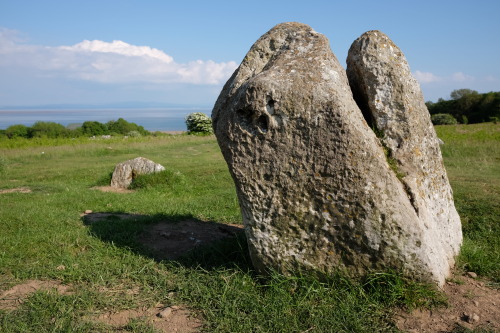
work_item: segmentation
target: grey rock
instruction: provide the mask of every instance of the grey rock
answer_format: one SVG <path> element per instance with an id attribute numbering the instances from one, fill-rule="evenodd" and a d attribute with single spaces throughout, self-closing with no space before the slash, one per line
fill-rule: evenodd
<path id="1" fill-rule="evenodd" d="M 347 73 L 354 97 L 371 126 L 375 128 L 396 168 L 402 183 L 419 220 L 414 222 L 425 225 L 424 235 L 433 246 L 432 251 L 428 255 L 433 257 L 435 274 L 441 269 L 441 275 L 448 276 L 448 271 L 454 264 L 454 259 L 459 252 L 462 241 L 461 221 L 454 205 L 452 191 L 444 166 L 439 145 L 442 141 L 437 137 L 418 82 L 412 75 L 407 61 L 401 50 L 381 31 L 369 31 L 354 41 L 349 51 L 347 61 Z"/>
<path id="2" fill-rule="evenodd" d="M 137 158 L 120 163 L 116 166 L 113 173 L 111 182 L 111 186 L 117 188 L 127 188 L 131 184 L 133 180 L 137 175 L 144 174 L 159 172 L 165 170 L 163 166 L 143 157 L 137 157 Z"/>
<path id="3" fill-rule="evenodd" d="M 167 307 L 165 308 L 157 314 L 158 317 L 163 318 L 167 318 L 171 316 L 173 310 L 172 307 Z"/>
<path id="4" fill-rule="evenodd" d="M 467 272 L 467 276 L 471 278 L 476 279 L 478 277 L 477 274 L 478 273 L 472 272 Z"/>
<path id="5" fill-rule="evenodd" d="M 473 324 L 479 322 L 480 318 L 478 314 L 474 313 L 463 313 L 462 317 L 462 321 L 463 320 L 471 324 Z"/>
<path id="6" fill-rule="evenodd" d="M 330 49 L 328 39 L 306 25 L 298 23 L 283 23 L 273 28 L 254 44 L 236 71 L 225 85 L 213 109 L 212 116 L 214 131 L 236 186 L 251 257 L 256 269 L 264 274 L 273 269 L 287 274 L 306 269 L 322 275 L 342 270 L 353 276 L 361 276 L 375 269 L 397 269 L 414 278 L 443 284 L 449 270 L 449 259 L 441 245 L 441 236 L 427 229 L 435 224 L 428 225 L 420 218 L 406 185 L 402 182 L 388 162 L 384 147 L 364 118 L 352 95 L 346 73 Z"/>

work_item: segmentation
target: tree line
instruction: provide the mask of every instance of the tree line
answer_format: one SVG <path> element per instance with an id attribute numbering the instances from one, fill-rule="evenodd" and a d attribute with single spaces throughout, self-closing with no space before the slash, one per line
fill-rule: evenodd
<path id="1" fill-rule="evenodd" d="M 478 93 L 477 91 L 469 89 L 458 89 L 451 92 L 449 101 L 441 98 L 435 103 L 430 101 L 426 102 L 427 107 L 431 115 L 431 119 L 435 125 L 446 124 L 454 124 L 458 123 L 467 124 L 469 123 L 496 122 L 500 119 L 500 92 Z"/>
<path id="2" fill-rule="evenodd" d="M 43 137 L 50 138 L 70 138 L 84 136 L 120 135 L 135 136 L 149 135 L 152 134 L 141 126 L 127 121 L 120 117 L 118 120 L 111 120 L 106 123 L 102 123 L 95 121 L 88 121 L 76 126 L 64 126 L 55 122 L 45 122 L 41 121 L 35 122 L 33 126 L 27 126 L 20 124 L 12 125 L 4 130 L 0 130 L 0 138 L 5 137 L 10 139 L 19 138 L 39 138 Z"/>

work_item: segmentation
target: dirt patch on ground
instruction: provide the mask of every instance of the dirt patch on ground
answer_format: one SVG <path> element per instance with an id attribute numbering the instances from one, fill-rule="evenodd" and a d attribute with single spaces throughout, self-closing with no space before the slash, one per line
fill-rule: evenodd
<path id="1" fill-rule="evenodd" d="M 138 240 L 141 244 L 153 252 L 158 260 L 170 259 L 175 259 L 200 246 L 204 246 L 227 237 L 233 237 L 239 233 L 243 232 L 243 225 L 223 224 L 196 220 L 192 219 L 179 222 L 160 222 L 147 227 Z"/>
<path id="2" fill-rule="evenodd" d="M 84 317 L 83 320 L 103 323 L 111 326 L 118 331 L 123 331 L 124 326 L 128 325 L 131 320 L 136 319 L 141 320 L 151 325 L 159 332 L 174 332 L 185 333 L 198 332 L 201 328 L 202 322 L 199 318 L 195 317 L 189 309 L 181 306 L 175 306 L 166 307 L 162 304 L 158 304 L 154 307 L 150 308 L 129 309 L 112 312 L 106 312 Z M 71 287 L 55 280 L 29 280 L 0 293 L 0 310 L 12 311 L 17 309 L 29 296 L 37 291 L 44 291 L 55 290 L 58 294 L 65 295 L 69 295 L 73 294 Z M 126 292 L 138 293 L 138 290 L 133 289 Z M 102 292 L 109 292 L 109 290 L 103 290 Z"/>
<path id="3" fill-rule="evenodd" d="M 92 189 L 99 190 L 103 192 L 123 193 L 132 193 L 135 191 L 123 188 L 118 188 L 110 186 L 95 186 L 97 187 L 92 187 Z"/>
<path id="4" fill-rule="evenodd" d="M 194 317 L 190 311 L 186 308 L 178 306 L 174 306 L 166 307 L 160 304 L 153 308 L 129 309 L 116 312 L 110 312 L 88 318 L 92 321 L 97 321 L 112 326 L 116 329 L 120 330 L 130 322 L 130 320 L 137 319 L 141 320 L 153 326 L 158 332 L 171 332 L 186 333 L 197 332 L 201 329 L 202 323 L 198 318 Z"/>
<path id="5" fill-rule="evenodd" d="M 68 295 L 73 293 L 70 286 L 64 285 L 61 282 L 53 280 L 48 280 L 44 281 L 38 280 L 29 280 L 21 284 L 16 285 L 8 290 L 1 293 L 0 298 L 0 309 L 5 310 L 14 310 L 23 303 L 26 298 L 33 293 L 40 290 L 46 291 L 54 289 L 61 295 Z"/>
<path id="6" fill-rule="evenodd" d="M 25 187 L 20 187 L 18 188 L 4 189 L 0 190 L 0 194 L 11 193 L 30 193 L 33 191 L 29 188 Z"/>
<path id="7" fill-rule="evenodd" d="M 415 310 L 410 313 L 402 312 L 398 313 L 396 317 L 396 323 L 398 328 L 405 332 L 417 333 L 438 332 L 442 333 L 456 331 L 462 331 L 465 329 L 473 329 L 478 328 L 500 332 L 500 291 L 486 286 L 484 282 L 465 276 L 457 276 L 444 286 L 444 291 L 448 299 L 448 307 L 429 310 Z"/>

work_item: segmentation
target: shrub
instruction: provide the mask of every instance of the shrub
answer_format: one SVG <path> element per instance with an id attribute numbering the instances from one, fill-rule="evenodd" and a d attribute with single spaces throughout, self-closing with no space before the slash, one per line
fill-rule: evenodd
<path id="1" fill-rule="evenodd" d="M 188 133 L 193 134 L 213 134 L 212 122 L 211 118 L 205 114 L 200 112 L 190 113 L 186 118 L 186 124 Z"/>
<path id="2" fill-rule="evenodd" d="M 126 135 L 130 137 L 141 137 L 141 135 L 138 131 L 135 130 L 128 132 Z"/>
<path id="3" fill-rule="evenodd" d="M 108 129 L 106 125 L 96 121 L 87 121 L 82 124 L 81 128 L 84 135 L 92 136 L 96 136 L 108 134 Z"/>
<path id="4" fill-rule="evenodd" d="M 16 124 L 18 125 L 12 125 L 8 127 L 5 131 L 5 135 L 6 134 L 8 138 L 14 138 L 19 137 L 28 138 L 29 136 L 29 129 L 27 126 L 20 124 Z"/>
<path id="5" fill-rule="evenodd" d="M 434 125 L 453 125 L 457 124 L 457 120 L 450 114 L 440 113 L 439 114 L 435 114 L 431 116 L 431 120 Z"/>
<path id="6" fill-rule="evenodd" d="M 54 122 L 47 122 L 37 121 L 30 129 L 30 137 L 42 137 L 53 138 L 68 137 L 70 132 L 67 128 L 62 125 Z"/>
<path id="7" fill-rule="evenodd" d="M 149 135 L 150 133 L 146 130 L 145 130 L 143 126 L 140 126 L 134 123 L 129 122 L 123 119 L 124 118 L 119 118 L 118 120 L 114 121 L 109 121 L 106 125 L 110 133 L 107 134 L 115 133 L 123 135 L 127 135 L 128 133 L 132 131 L 136 131 L 140 133 L 142 135 Z"/>

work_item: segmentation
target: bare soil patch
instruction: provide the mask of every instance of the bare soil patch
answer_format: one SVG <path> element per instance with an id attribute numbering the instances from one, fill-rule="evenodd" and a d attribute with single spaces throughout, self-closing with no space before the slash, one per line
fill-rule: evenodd
<path id="1" fill-rule="evenodd" d="M 196 317 L 187 308 L 180 306 L 174 306 L 166 307 L 162 304 L 158 304 L 154 307 L 149 308 L 129 309 L 112 312 L 112 311 L 91 315 L 84 318 L 84 320 L 97 321 L 111 326 L 119 331 L 133 319 L 140 319 L 152 325 L 158 332 L 174 332 L 185 333 L 198 332 L 202 325 L 202 321 Z M 29 280 L 0 293 L 0 310 L 12 311 L 17 309 L 30 295 L 37 291 L 44 291 L 53 290 L 62 295 L 68 295 L 73 294 L 71 287 L 55 280 Z M 131 293 L 137 293 L 137 290 L 132 290 Z M 109 290 L 103 290 L 103 292 L 109 292 Z"/>
<path id="2" fill-rule="evenodd" d="M 31 193 L 32 191 L 30 188 L 26 187 L 20 187 L 16 188 L 6 189 L 0 190 L 0 194 L 11 193 Z"/>
<path id="3" fill-rule="evenodd" d="M 445 285 L 443 289 L 448 299 L 448 307 L 429 310 L 422 310 L 418 309 L 409 313 L 401 311 L 396 317 L 396 323 L 398 328 L 405 332 L 418 333 L 437 332 L 443 333 L 478 328 L 500 332 L 500 290 L 489 288 L 484 282 L 465 276 L 457 276 Z"/>
<path id="4" fill-rule="evenodd" d="M 104 192 L 123 193 L 132 193 L 135 191 L 123 188 L 118 188 L 110 186 L 95 186 L 97 187 L 92 187 L 92 189 L 100 190 L 100 191 Z"/>
<path id="5" fill-rule="evenodd" d="M 198 332 L 201 328 L 203 322 L 197 318 L 186 308 L 178 306 L 174 306 L 166 307 L 159 303 L 157 306 L 152 308 L 130 309 L 114 312 L 105 313 L 88 318 L 93 321 L 98 321 L 114 327 L 114 328 L 119 330 L 128 324 L 131 319 L 140 319 L 152 325 L 158 332 L 172 332 L 185 333 Z"/>
<path id="6" fill-rule="evenodd" d="M 33 293 L 40 290 L 46 291 L 54 289 L 60 294 L 64 295 L 68 295 L 73 293 L 70 286 L 62 284 L 61 282 L 54 280 L 29 280 L 21 284 L 16 285 L 9 289 L 1 293 L 0 298 L 0 309 L 5 310 L 14 310 L 24 302 L 26 298 Z"/>

